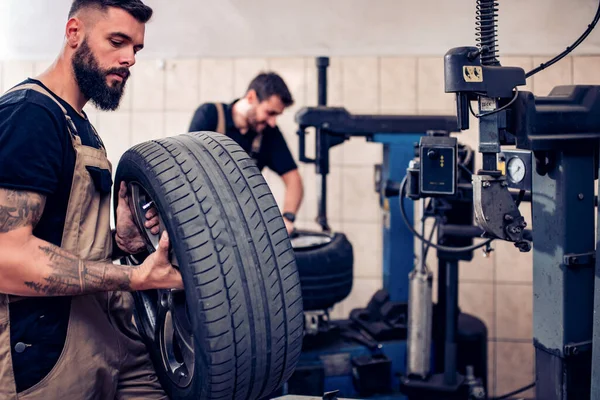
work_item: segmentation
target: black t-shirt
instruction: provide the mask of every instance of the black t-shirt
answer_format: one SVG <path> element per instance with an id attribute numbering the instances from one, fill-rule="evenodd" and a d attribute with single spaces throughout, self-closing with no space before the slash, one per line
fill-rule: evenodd
<path id="1" fill-rule="evenodd" d="M 40 220 L 33 232 L 38 237 L 60 247 L 74 170 L 75 155 L 64 114 L 53 100 L 42 94 L 32 90 L 21 90 L 0 96 L 0 187 L 13 190 L 37 192 L 46 196 L 46 205 Z M 64 345 L 70 309 L 70 297 L 42 297 L 25 299 L 10 304 L 11 344 L 14 370 L 18 391 L 22 391 L 40 381 L 50 370 L 57 360 Z M 66 102 L 55 95 L 73 120 L 83 145 L 99 148 L 101 142 L 94 132 L 90 122 L 79 114 Z M 42 85 L 39 81 L 29 79 L 21 83 L 36 83 Z M 15 347 L 22 350 L 21 342 L 27 346 L 24 351 L 18 352 Z"/>
<path id="2" fill-rule="evenodd" d="M 267 126 L 263 132 L 263 136 L 259 153 L 253 156 L 260 171 L 265 167 L 267 167 L 279 175 L 282 175 L 297 168 L 296 164 L 281 131 L 276 127 Z M 204 131 L 215 131 L 218 123 L 218 113 L 215 103 L 204 103 L 196 111 L 190 125 L 189 132 Z M 224 105 L 225 124 L 226 130 L 225 134 L 236 142 L 249 154 L 251 155 L 252 143 L 257 133 L 250 129 L 246 134 L 242 134 L 234 125 L 232 115 L 232 108 L 235 101 L 232 104 Z"/>

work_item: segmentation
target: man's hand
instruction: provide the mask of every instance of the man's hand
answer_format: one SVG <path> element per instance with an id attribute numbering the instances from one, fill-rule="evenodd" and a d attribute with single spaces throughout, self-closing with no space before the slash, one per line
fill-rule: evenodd
<path id="1" fill-rule="evenodd" d="M 162 289 L 183 289 L 183 281 L 180 272 L 172 266 L 169 260 L 169 240 L 166 230 L 161 236 L 157 250 L 147 257 L 141 265 L 133 270 L 131 282 L 131 290 Z"/>
<path id="2" fill-rule="evenodd" d="M 130 254 L 135 254 L 140 252 L 145 249 L 146 243 L 140 231 L 134 221 L 133 215 L 129 207 L 129 196 L 127 192 L 127 187 L 125 182 L 121 182 L 118 203 L 116 213 L 117 217 L 116 228 L 116 242 L 120 249 Z M 152 234 L 159 234 L 159 219 L 155 208 L 151 207 L 145 215 L 146 219 L 145 226 Z"/>
<path id="3" fill-rule="evenodd" d="M 288 235 L 291 235 L 295 228 L 294 227 L 294 223 L 290 221 L 286 218 L 285 217 L 283 218 Z"/>

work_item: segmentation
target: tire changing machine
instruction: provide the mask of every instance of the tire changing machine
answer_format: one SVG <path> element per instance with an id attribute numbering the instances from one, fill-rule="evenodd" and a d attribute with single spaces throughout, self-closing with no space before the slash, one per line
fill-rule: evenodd
<path id="1" fill-rule="evenodd" d="M 406 174 L 407 167 L 417 154 L 421 138 L 429 136 L 447 136 L 458 129 L 456 116 L 354 115 L 339 107 L 327 107 L 327 76 L 328 58 L 319 56 L 316 60 L 318 71 L 318 106 L 300 109 L 296 116 L 299 139 L 300 161 L 314 164 L 319 181 L 318 222 L 326 233 L 331 230 L 327 222 L 327 175 L 329 171 L 329 149 L 354 137 L 364 137 L 369 142 L 382 144 L 383 150 L 383 164 L 375 166 L 375 189 L 380 195 L 380 202 L 383 212 L 383 289 L 375 293 L 365 308 L 352 310 L 348 319 L 329 321 L 326 309 L 307 330 L 301 358 L 295 373 L 283 388 L 281 394 L 332 398 L 425 399 L 429 398 L 466 399 L 465 388 L 479 387 L 484 393 L 487 386 L 487 330 L 483 322 L 473 316 L 461 313 L 458 308 L 458 262 L 472 260 L 472 252 L 455 253 L 438 251 L 438 278 L 444 284 L 438 285 L 438 303 L 429 308 L 430 327 L 421 327 L 432 332 L 419 346 L 430 348 L 431 357 L 421 361 L 429 366 L 429 378 L 423 387 L 406 385 L 407 371 L 408 302 L 411 271 L 415 269 L 414 234 L 407 228 L 399 206 L 400 183 Z M 466 236 L 461 228 L 472 228 L 472 196 L 466 194 L 462 200 L 444 202 L 445 207 L 427 211 L 444 215 L 445 224 L 438 227 L 438 242 L 450 247 L 467 247 L 480 231 Z M 305 138 L 307 128 L 315 128 L 316 136 L 315 159 L 306 157 Z M 405 208 L 409 224 L 413 224 L 413 203 L 408 201 Z M 431 300 L 431 277 L 424 282 Z"/>

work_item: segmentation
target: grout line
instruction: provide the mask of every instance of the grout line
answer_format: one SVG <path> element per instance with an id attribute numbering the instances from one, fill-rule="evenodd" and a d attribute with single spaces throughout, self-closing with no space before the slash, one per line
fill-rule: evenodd
<path id="1" fill-rule="evenodd" d="M 162 111 L 163 115 L 162 122 L 162 136 L 164 139 L 167 135 L 166 128 L 166 114 L 168 106 L 167 102 L 168 90 L 168 81 L 167 77 L 169 69 L 169 60 L 164 59 L 162 63 L 163 67 L 162 71 L 163 87 L 163 104 Z"/>
<path id="2" fill-rule="evenodd" d="M 420 114 L 419 103 L 419 91 L 420 87 L 419 82 L 419 69 L 420 57 L 416 57 L 415 64 L 415 111 L 415 115 L 419 115 Z"/>
<path id="3" fill-rule="evenodd" d="M 495 283 L 496 285 L 505 286 L 525 286 L 532 287 L 533 283 L 531 282 L 525 282 L 521 281 L 521 282 L 516 281 L 512 281 L 496 280 Z"/>
<path id="4" fill-rule="evenodd" d="M 459 280 L 461 283 L 474 284 L 486 284 L 493 285 L 495 284 L 494 280 L 479 279 L 464 278 Z M 463 262 L 465 261 L 461 261 L 461 263 Z"/>
<path id="5" fill-rule="evenodd" d="M 570 56 L 571 70 L 571 84 L 574 85 L 575 83 L 575 58 L 574 56 Z"/>
<path id="6" fill-rule="evenodd" d="M 202 85 L 201 81 L 202 73 L 202 58 L 197 58 L 196 73 L 197 78 L 196 85 L 196 103 L 197 103 L 194 108 L 195 109 L 200 106 L 201 98 L 201 89 Z"/>
<path id="7" fill-rule="evenodd" d="M 526 339 L 506 338 L 492 338 L 494 339 L 489 339 L 487 340 L 496 343 L 514 343 L 531 344 L 533 347 L 532 339 Z"/>
<path id="8" fill-rule="evenodd" d="M 382 90 L 383 92 L 382 85 L 382 59 L 380 56 L 376 58 L 377 64 L 377 83 L 378 81 L 377 88 L 377 113 L 381 115 L 382 105 Z"/>

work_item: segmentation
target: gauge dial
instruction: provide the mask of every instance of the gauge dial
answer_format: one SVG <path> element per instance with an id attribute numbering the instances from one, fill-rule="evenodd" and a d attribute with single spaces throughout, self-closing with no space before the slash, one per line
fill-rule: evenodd
<path id="1" fill-rule="evenodd" d="M 525 164 L 521 158 L 517 157 L 513 157 L 508 160 L 507 167 L 507 174 L 509 179 L 514 183 L 518 183 L 522 182 L 524 178 L 526 173 Z"/>

